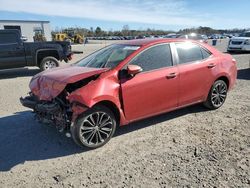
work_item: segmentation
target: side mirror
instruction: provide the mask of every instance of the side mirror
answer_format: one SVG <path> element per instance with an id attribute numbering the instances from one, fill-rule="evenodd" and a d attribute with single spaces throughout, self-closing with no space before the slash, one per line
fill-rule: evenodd
<path id="1" fill-rule="evenodd" d="M 139 66 L 137 65 L 128 65 L 127 70 L 129 75 L 133 75 L 134 76 L 139 73 L 142 72 L 143 69 Z"/>

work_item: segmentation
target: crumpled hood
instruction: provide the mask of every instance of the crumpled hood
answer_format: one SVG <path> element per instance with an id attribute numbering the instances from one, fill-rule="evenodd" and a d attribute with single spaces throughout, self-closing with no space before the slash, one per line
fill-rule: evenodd
<path id="1" fill-rule="evenodd" d="M 91 68 L 75 66 L 64 66 L 66 67 L 61 67 L 52 69 L 50 70 L 44 71 L 34 76 L 31 80 L 29 86 L 31 90 L 31 92 L 37 96 L 40 100 L 45 100 L 49 101 L 56 97 L 57 96 L 63 91 L 67 84 L 76 82 L 92 76 L 97 75 L 104 72 L 108 70 L 107 68 Z"/>

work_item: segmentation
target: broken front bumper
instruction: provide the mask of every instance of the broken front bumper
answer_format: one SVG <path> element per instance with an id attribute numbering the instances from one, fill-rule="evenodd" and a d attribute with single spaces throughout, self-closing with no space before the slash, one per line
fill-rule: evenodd
<path id="1" fill-rule="evenodd" d="M 33 96 L 28 96 L 24 98 L 22 97 L 21 96 L 20 101 L 22 105 L 28 108 L 35 109 L 36 105 L 37 105 L 37 101 L 35 97 Z"/>

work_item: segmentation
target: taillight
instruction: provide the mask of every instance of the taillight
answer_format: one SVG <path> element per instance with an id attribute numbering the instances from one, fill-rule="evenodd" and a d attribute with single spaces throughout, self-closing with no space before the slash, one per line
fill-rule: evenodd
<path id="1" fill-rule="evenodd" d="M 73 56 L 73 54 L 70 54 L 67 56 L 68 60 L 72 60 Z"/>

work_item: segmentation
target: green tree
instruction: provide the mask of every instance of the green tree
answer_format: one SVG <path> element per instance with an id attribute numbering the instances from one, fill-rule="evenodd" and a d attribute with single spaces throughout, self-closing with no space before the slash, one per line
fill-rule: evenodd
<path id="1" fill-rule="evenodd" d="M 102 31 L 100 27 L 97 27 L 95 30 L 95 35 L 97 36 L 101 36 L 102 35 Z"/>

